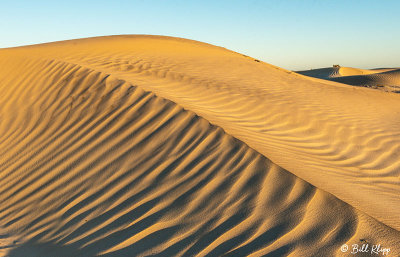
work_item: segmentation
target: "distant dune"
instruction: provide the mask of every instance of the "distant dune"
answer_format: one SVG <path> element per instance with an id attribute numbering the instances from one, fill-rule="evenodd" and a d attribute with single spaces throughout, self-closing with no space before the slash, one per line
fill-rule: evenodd
<path id="1" fill-rule="evenodd" d="M 342 252 L 342 245 L 367 244 L 390 248 L 389 256 L 400 256 L 400 95 L 303 76 L 216 46 L 184 39 L 156 36 L 112 36 L 74 40 L 0 50 L 0 255 L 13 257 L 116 256 L 351 256 L 350 252 Z M 383 76 L 396 80 L 397 70 L 332 69 L 311 70 L 312 77 L 331 79 L 359 76 Z"/>
<path id="2" fill-rule="evenodd" d="M 369 70 L 345 67 L 333 67 L 331 68 L 324 68 L 311 70 L 299 71 L 297 73 L 312 77 L 329 80 L 351 85 L 358 86 L 366 87 L 375 89 L 379 89 L 383 91 L 396 93 L 400 93 L 400 68 L 389 68 L 373 69 Z"/>

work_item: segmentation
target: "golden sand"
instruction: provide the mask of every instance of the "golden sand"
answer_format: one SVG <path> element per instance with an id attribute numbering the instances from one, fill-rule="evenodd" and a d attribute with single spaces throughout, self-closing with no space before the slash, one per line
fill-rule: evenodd
<path id="1" fill-rule="evenodd" d="M 270 65 L 222 48 L 190 40 L 153 36 L 114 36 L 67 41 L 0 50 L 0 256 L 222 256 L 350 256 L 340 250 L 343 244 L 379 244 L 390 249 L 390 256 L 397 256 L 400 252 L 400 95 L 307 77 Z"/>

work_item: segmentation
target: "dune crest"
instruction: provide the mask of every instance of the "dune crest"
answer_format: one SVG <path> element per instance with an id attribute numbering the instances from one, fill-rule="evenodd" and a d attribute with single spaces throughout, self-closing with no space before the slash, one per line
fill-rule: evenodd
<path id="1" fill-rule="evenodd" d="M 399 252 L 399 210 L 400 125 L 399 96 L 366 89 L 343 86 L 337 83 L 316 81 L 219 47 L 193 41 L 163 37 L 137 36 L 117 36 L 77 40 L 0 50 L 0 221 L 6 239 L 12 234 L 18 235 L 22 243 L 10 246 L 9 256 L 20 256 L 29 251 L 45 257 L 46 252 L 63 252 L 68 256 L 123 256 L 140 255 L 179 256 L 252 255 L 328 256 L 341 255 L 340 245 L 365 240 L 391 247 L 391 252 Z"/>

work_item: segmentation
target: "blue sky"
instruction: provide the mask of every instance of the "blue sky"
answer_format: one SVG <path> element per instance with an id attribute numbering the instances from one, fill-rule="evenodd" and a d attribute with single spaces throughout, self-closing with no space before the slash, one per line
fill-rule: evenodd
<path id="1" fill-rule="evenodd" d="M 125 34 L 150 34 L 174 36 L 188 38 L 222 46 L 284 68 L 296 70 L 331 66 L 333 64 L 363 68 L 386 67 L 400 67 L 400 1 L 394 0 L 335 0 L 253 0 L 231 1 L 215 0 L 192 1 L 160 0 L 125 1 L 120 0 L 111 1 L 54 1 L 3 0 L 0 12 L 0 47 L 7 47 L 94 36 Z"/>

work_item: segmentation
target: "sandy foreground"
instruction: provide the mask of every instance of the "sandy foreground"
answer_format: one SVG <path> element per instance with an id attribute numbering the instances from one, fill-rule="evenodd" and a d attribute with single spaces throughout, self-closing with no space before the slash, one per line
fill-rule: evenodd
<path id="1" fill-rule="evenodd" d="M 388 256 L 400 256 L 400 95 L 300 75 L 222 48 L 190 40 L 153 36 L 114 36 L 67 41 L 0 50 L 0 256 L 22 257 L 105 256 L 374 256 L 382 256 L 385 252 L 371 253 L 371 248 L 380 244 L 380 249 L 390 249 Z M 351 254 L 352 244 L 368 244 L 368 252 Z M 344 243 L 350 248 L 342 252 Z"/>

